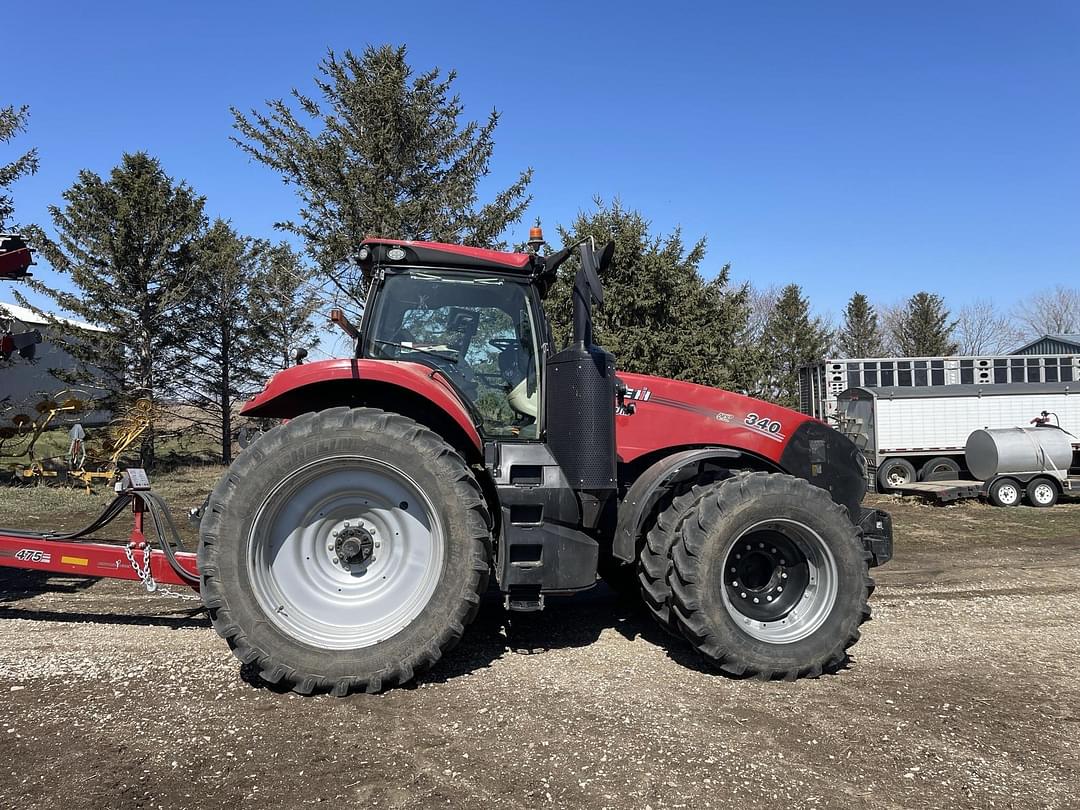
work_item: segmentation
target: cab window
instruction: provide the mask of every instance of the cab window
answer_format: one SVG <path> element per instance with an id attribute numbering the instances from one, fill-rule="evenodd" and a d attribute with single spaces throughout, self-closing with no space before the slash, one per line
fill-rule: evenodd
<path id="1" fill-rule="evenodd" d="M 419 272 L 387 275 L 377 295 L 364 344 L 366 357 L 420 363 L 442 371 L 474 405 L 486 436 L 538 438 L 539 374 L 536 329 L 526 285 L 505 278 Z"/>

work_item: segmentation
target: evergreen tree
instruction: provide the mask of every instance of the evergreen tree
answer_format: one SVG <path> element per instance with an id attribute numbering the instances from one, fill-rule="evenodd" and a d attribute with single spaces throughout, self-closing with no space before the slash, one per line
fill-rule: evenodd
<path id="1" fill-rule="evenodd" d="M 186 327 L 189 362 L 184 374 L 176 380 L 176 390 L 195 413 L 189 416 L 195 429 L 220 442 L 222 463 L 232 463 L 233 412 L 258 389 L 262 379 L 253 364 L 258 350 L 258 332 L 252 321 L 252 300 L 256 250 L 251 241 L 238 235 L 228 222 L 217 219 L 195 245 L 196 281 L 193 294 L 186 298 L 179 320 Z"/>
<path id="2" fill-rule="evenodd" d="M 793 408 L 798 406 L 799 384 L 798 370 L 800 366 L 818 362 L 828 353 L 832 339 L 832 332 L 822 318 L 811 316 L 809 304 L 798 284 L 789 284 L 782 289 L 765 330 L 763 342 L 768 348 L 770 361 L 764 385 L 764 395 L 782 405 Z"/>
<path id="3" fill-rule="evenodd" d="M 897 344 L 902 356 L 909 357 L 944 356 L 956 354 L 958 347 L 952 336 L 956 325 L 955 321 L 950 320 L 950 314 L 942 297 L 936 294 L 923 291 L 915 294 L 908 301 L 906 309 L 901 313 L 897 331 Z"/>
<path id="4" fill-rule="evenodd" d="M 519 220 L 530 199 L 526 193 L 532 170 L 523 171 L 512 185 L 496 193 L 490 202 L 480 205 L 478 183 L 489 171 L 499 113 L 492 112 L 485 123 L 459 121 L 464 106 L 451 89 L 457 73 L 451 71 L 443 78 L 437 68 L 414 76 L 403 47 L 383 46 L 367 48 L 360 56 L 348 51 L 339 57 L 332 50 L 320 64 L 316 85 L 322 101 L 293 89 L 292 102 L 281 99 L 267 101 L 267 112 L 232 110 L 238 135 L 233 139 L 249 156 L 280 173 L 287 184 L 295 186 L 301 203 L 298 219 L 279 223 L 279 227 L 302 237 L 320 272 L 333 281 L 344 294 L 361 304 L 367 282 L 353 258 L 364 235 L 464 243 L 495 248 L 508 225 Z"/>
<path id="5" fill-rule="evenodd" d="M 81 362 L 92 383 L 102 382 L 114 394 L 107 405 L 119 409 L 139 397 L 159 398 L 185 372 L 189 358 L 184 344 L 189 333 L 182 319 L 183 305 L 195 281 L 195 243 L 204 226 L 203 201 L 186 183 L 173 181 L 155 158 L 141 152 L 125 155 L 106 180 L 89 170 L 83 170 L 74 184 L 63 193 L 64 206 L 49 207 L 57 238 L 56 242 L 39 233 L 36 241 L 41 252 L 55 270 L 68 277 L 75 291 L 54 290 L 31 278 L 29 285 L 78 318 L 106 328 L 91 340 L 58 322 L 51 327 L 60 334 L 65 349 Z M 144 436 L 141 452 L 143 466 L 153 466 L 156 424 Z"/>
<path id="6" fill-rule="evenodd" d="M 313 272 L 304 263 L 301 256 L 285 242 L 275 245 L 261 244 L 258 254 L 258 267 L 252 287 L 252 320 L 257 333 L 256 364 L 267 375 L 289 367 L 293 360 L 293 353 L 298 347 L 311 351 L 320 342 L 313 318 L 323 305 L 323 300 L 313 282 Z"/>
<path id="7" fill-rule="evenodd" d="M 706 253 L 704 239 L 687 249 L 678 230 L 666 236 L 654 235 L 640 213 L 624 209 L 616 202 L 608 207 L 598 200 L 596 212 L 579 214 L 569 229 L 561 229 L 562 244 L 571 244 L 592 236 L 598 246 L 615 241 L 614 258 L 601 279 L 605 289 L 605 307 L 594 313 L 595 340 L 615 355 L 619 370 L 657 375 L 714 386 L 745 390 L 757 376 L 758 349 L 741 340 L 748 328 L 748 287 L 729 287 L 729 266 L 722 267 L 715 278 L 706 282 L 699 272 Z M 567 260 L 545 302 L 560 347 L 569 342 L 571 329 L 571 293 L 577 260 Z"/>
<path id="8" fill-rule="evenodd" d="M 7 164 L 0 164 L 0 231 L 4 228 L 14 212 L 14 201 L 8 190 L 11 185 L 20 178 L 36 173 L 38 166 L 37 149 L 31 149 Z M 20 133 L 25 131 L 30 109 L 24 105 L 17 108 L 13 106 L 0 107 L 0 143 L 7 144 Z"/>
<path id="9" fill-rule="evenodd" d="M 843 323 L 837 335 L 837 347 L 844 356 L 850 358 L 879 357 L 884 350 L 877 312 L 863 293 L 855 292 L 844 309 Z"/>

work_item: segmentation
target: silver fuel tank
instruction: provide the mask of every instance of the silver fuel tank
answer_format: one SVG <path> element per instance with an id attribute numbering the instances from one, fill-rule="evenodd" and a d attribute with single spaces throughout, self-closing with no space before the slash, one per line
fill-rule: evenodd
<path id="1" fill-rule="evenodd" d="M 1057 472 L 1059 476 L 1067 475 L 1073 459 L 1072 436 L 1057 427 L 1047 427 L 979 429 L 970 434 L 965 446 L 965 458 L 968 469 L 977 479 L 988 480 L 997 475 L 1015 473 Z"/>

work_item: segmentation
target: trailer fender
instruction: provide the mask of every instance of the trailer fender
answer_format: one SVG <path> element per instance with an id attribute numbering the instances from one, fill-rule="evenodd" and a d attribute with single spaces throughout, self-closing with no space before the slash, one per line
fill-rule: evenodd
<path id="1" fill-rule="evenodd" d="M 637 550 L 637 540 L 648 517 L 665 492 L 673 485 L 696 476 L 710 466 L 721 468 L 736 467 L 738 459 L 744 458 L 744 454 L 735 449 L 720 447 L 711 447 L 680 451 L 664 457 L 652 464 L 636 479 L 619 505 L 618 520 L 612 550 L 613 556 L 627 564 L 635 561 Z"/>
<path id="2" fill-rule="evenodd" d="M 472 463 L 482 457 L 482 444 L 477 427 L 453 386 L 434 370 L 421 364 L 388 360 L 334 359 L 298 365 L 275 374 L 260 393 L 241 408 L 241 415 L 248 417 L 291 419 L 303 413 L 341 406 L 358 407 L 375 407 L 407 416 L 437 432 Z"/>

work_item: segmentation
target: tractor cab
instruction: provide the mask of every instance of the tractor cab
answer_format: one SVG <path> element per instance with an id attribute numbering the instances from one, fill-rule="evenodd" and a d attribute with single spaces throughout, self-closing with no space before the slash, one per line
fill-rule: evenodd
<path id="1" fill-rule="evenodd" d="M 433 268 L 396 268 L 385 272 L 373 297 L 358 349 L 362 358 L 420 363 L 441 374 L 471 407 L 482 435 L 493 438 L 508 437 L 534 440 L 539 438 L 541 355 L 548 336 L 530 278 L 500 273 L 480 274 Z"/>
<path id="2" fill-rule="evenodd" d="M 484 461 L 499 493 L 503 531 L 495 567 L 511 607 L 542 606 L 542 592 L 571 591 L 594 584 L 599 544 L 589 534 L 615 519 L 616 477 L 615 432 L 616 386 L 613 357 L 592 343 L 591 304 L 603 301 L 598 272 L 611 257 L 611 248 L 596 254 L 590 240 L 546 257 L 430 243 L 369 239 L 359 249 L 360 262 L 374 279 L 357 340 L 357 357 L 368 360 L 401 361 L 424 365 L 453 388 L 467 406 L 484 443 Z M 581 260 L 574 290 L 574 334 L 570 346 L 556 352 L 541 301 L 560 266 L 577 249 Z"/>

